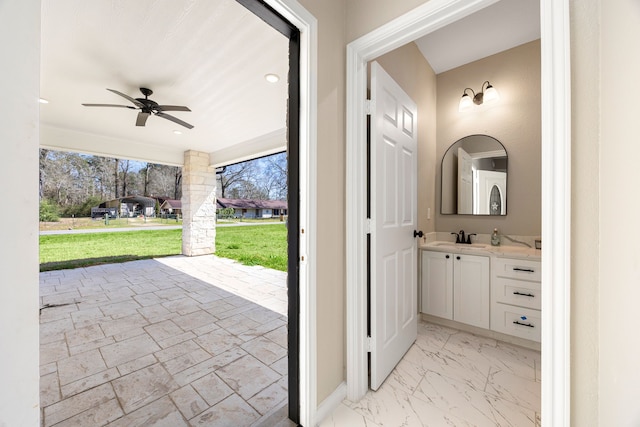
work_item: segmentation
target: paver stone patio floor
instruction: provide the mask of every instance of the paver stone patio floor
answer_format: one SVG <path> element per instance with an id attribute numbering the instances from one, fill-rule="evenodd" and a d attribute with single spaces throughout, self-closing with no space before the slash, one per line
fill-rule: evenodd
<path id="1" fill-rule="evenodd" d="M 244 266 L 230 260 L 211 256 L 190 257 L 179 256 L 40 273 L 40 393 L 42 426 L 146 426 L 241 426 L 264 425 L 287 406 L 287 306 L 286 273 L 259 267 Z"/>

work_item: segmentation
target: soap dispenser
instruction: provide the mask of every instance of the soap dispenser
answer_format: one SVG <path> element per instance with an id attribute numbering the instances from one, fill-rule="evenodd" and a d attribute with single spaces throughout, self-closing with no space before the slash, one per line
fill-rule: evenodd
<path id="1" fill-rule="evenodd" d="M 494 246 L 499 246 L 500 244 L 500 238 L 498 234 L 498 229 L 496 228 L 494 228 L 493 233 L 491 237 L 491 245 Z"/>

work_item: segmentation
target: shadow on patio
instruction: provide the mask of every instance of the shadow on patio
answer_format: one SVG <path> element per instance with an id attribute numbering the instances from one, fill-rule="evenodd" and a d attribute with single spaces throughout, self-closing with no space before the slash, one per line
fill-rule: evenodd
<path id="1" fill-rule="evenodd" d="M 248 267 L 227 259 L 210 256 L 192 257 L 175 256 L 164 258 L 40 273 L 40 349 L 42 426 L 57 426 L 251 426 L 286 419 L 287 387 L 287 308 L 286 273 L 259 267 Z"/>

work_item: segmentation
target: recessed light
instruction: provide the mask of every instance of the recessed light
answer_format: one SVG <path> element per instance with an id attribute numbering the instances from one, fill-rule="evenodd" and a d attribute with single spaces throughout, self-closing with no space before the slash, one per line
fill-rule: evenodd
<path id="1" fill-rule="evenodd" d="M 177 135 L 181 135 L 182 133 L 182 132 L 178 130 L 174 130 L 173 133 Z"/>
<path id="2" fill-rule="evenodd" d="M 279 81 L 280 77 L 278 75 L 269 73 L 271 74 L 266 74 L 264 77 L 267 81 L 271 83 L 275 83 Z"/>
<path id="3" fill-rule="evenodd" d="M 43 98 L 39 98 L 39 103 L 44 104 L 48 104 L 49 102 L 49 101 Z"/>

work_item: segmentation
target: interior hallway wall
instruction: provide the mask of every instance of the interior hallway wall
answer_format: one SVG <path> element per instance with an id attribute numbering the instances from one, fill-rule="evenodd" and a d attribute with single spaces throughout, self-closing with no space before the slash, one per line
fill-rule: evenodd
<path id="1" fill-rule="evenodd" d="M 624 0 L 600 0 L 600 77 L 591 82 L 590 87 L 576 93 L 575 104 L 597 102 L 598 96 L 592 97 L 593 92 L 600 89 L 599 190 L 599 259 L 600 263 L 598 296 L 599 304 L 599 422 L 601 426 L 640 426 L 640 335 L 637 322 L 638 301 L 640 301 L 640 250 L 635 236 L 640 212 L 640 180 L 638 172 L 640 121 L 640 106 L 635 92 L 640 74 L 640 60 L 637 43 L 640 38 L 640 2 Z M 576 229 L 575 238 L 581 241 L 574 246 L 594 246 L 593 229 Z M 576 126 L 590 126 L 584 118 L 577 116 Z M 579 74 L 587 64 L 576 63 L 575 74 Z M 585 215 L 581 205 L 575 207 L 576 215 Z M 578 139 L 573 139 L 579 151 L 584 142 Z M 576 269 L 584 264 L 583 260 L 576 258 Z M 571 329 L 584 328 L 578 320 Z M 576 288 L 582 287 L 582 282 L 575 281 Z M 585 191 L 597 192 L 596 186 Z"/>
<path id="2" fill-rule="evenodd" d="M 38 205 L 38 153 L 39 107 L 40 1 L 6 0 L 0 3 L 0 54 L 4 64 L 0 81 L 0 91 L 2 98 L 0 105 L 0 139 L 4 162 L 0 170 L 1 198 L 11 206 L 4 210 L 3 220 L 0 224 L 0 347 L 0 426 L 37 426 L 39 417 L 39 327 L 38 310 L 39 306 Z"/>
<path id="3" fill-rule="evenodd" d="M 600 133 L 600 41 L 600 7 L 597 1 L 571 0 L 571 39 L 572 143 L 571 164 L 572 200 L 571 249 L 573 261 L 571 267 L 571 416 L 572 425 L 578 427 L 594 427 L 600 425 L 617 425 L 613 423 L 599 423 L 599 319 L 600 315 L 599 300 L 599 236 L 600 224 L 599 199 L 600 177 L 599 167 Z"/>
<path id="4" fill-rule="evenodd" d="M 345 328 L 346 272 L 345 257 L 346 250 L 344 238 L 346 228 L 345 205 L 345 176 L 346 172 L 345 153 L 345 72 L 346 68 L 345 39 L 345 5 L 343 0 L 300 0 L 301 4 L 318 19 L 318 99 L 317 172 L 318 191 L 317 196 L 317 350 L 317 402 L 320 403 L 345 380 L 346 343 Z"/>
<path id="5" fill-rule="evenodd" d="M 347 9 L 347 31 L 346 35 L 348 43 L 364 35 L 398 17 L 429 1 L 421 0 L 345 0 Z"/>
<path id="6" fill-rule="evenodd" d="M 444 232 L 455 232 L 462 229 L 468 232 L 490 234 L 495 227 L 502 233 L 512 235 L 541 236 L 541 106 L 540 39 L 450 70 L 437 75 L 437 119 L 436 182 L 436 230 Z M 475 134 L 484 134 L 494 137 L 505 146 L 508 156 L 507 203 L 507 216 L 441 215 L 440 210 L 441 180 L 440 175 L 442 159 L 447 149 L 460 138 Z M 500 94 L 500 99 L 494 103 L 475 106 L 470 111 L 458 112 L 458 106 L 463 90 L 468 87 L 478 92 L 484 81 L 489 81 Z"/>
<path id="7" fill-rule="evenodd" d="M 418 179 L 417 184 L 418 200 L 418 229 L 426 233 L 436 231 L 434 218 L 435 198 L 436 131 L 436 75 L 420 51 L 415 43 L 410 43 L 375 59 L 416 103 L 418 111 L 417 118 L 418 140 Z M 427 219 L 427 208 L 431 208 L 431 219 Z"/>

